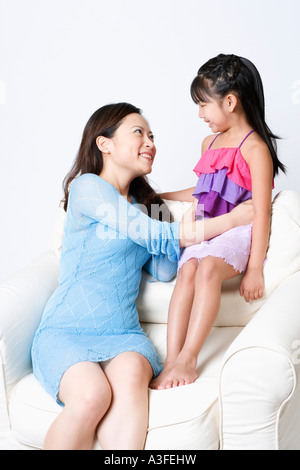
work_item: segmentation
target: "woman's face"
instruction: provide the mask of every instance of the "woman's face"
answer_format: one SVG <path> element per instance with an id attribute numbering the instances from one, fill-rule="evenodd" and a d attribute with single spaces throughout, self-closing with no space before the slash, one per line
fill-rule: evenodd
<path id="1" fill-rule="evenodd" d="M 105 139 L 107 147 L 110 153 L 107 157 L 106 163 L 112 164 L 123 170 L 126 170 L 131 177 L 135 177 L 148 174 L 152 171 L 152 167 L 156 152 L 156 148 L 154 144 L 154 137 L 146 120 L 141 115 L 133 113 L 126 116 L 112 138 L 110 139 Z"/>

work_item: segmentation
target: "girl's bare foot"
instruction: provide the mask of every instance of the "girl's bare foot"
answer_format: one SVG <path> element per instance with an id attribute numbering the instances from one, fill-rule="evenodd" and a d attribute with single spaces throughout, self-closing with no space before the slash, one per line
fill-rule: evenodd
<path id="1" fill-rule="evenodd" d="M 166 388 L 163 386 L 162 388 L 162 386 L 165 382 L 170 372 L 174 366 L 175 362 L 173 363 L 165 363 L 162 371 L 156 378 L 151 381 L 149 387 L 152 389 L 157 389 Z"/>
<path id="2" fill-rule="evenodd" d="M 162 372 L 155 380 L 151 382 L 150 387 L 159 390 L 167 389 L 193 383 L 197 379 L 198 375 L 196 371 L 196 360 L 191 360 L 187 361 L 180 358 L 180 355 L 175 363 L 175 364 L 166 367 Z"/>

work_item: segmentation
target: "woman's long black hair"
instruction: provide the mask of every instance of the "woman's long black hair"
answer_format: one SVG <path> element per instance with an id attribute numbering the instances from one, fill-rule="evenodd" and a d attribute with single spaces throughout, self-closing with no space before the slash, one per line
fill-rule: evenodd
<path id="1" fill-rule="evenodd" d="M 67 210 L 70 185 L 75 178 L 83 174 L 90 173 L 100 175 L 103 168 L 103 156 L 96 143 L 97 137 L 101 136 L 112 138 L 125 117 L 130 114 L 134 113 L 142 115 L 142 111 L 130 103 L 122 102 L 121 103 L 109 104 L 102 107 L 95 111 L 88 121 L 83 132 L 82 139 L 78 153 L 71 169 L 64 179 L 63 183 L 64 197 L 63 201 L 65 211 Z M 139 176 L 132 181 L 129 188 L 130 194 L 134 197 L 137 202 L 146 206 L 149 215 L 152 214 L 151 205 L 156 205 L 160 206 L 164 204 L 163 199 L 155 191 L 151 186 L 146 176 Z M 164 207 L 164 212 L 160 211 L 157 216 L 151 216 L 154 218 L 159 218 L 159 220 L 170 220 L 170 214 L 165 204 Z"/>
<path id="2" fill-rule="evenodd" d="M 265 120 L 265 101 L 262 81 L 259 72 L 252 62 L 245 58 L 234 55 L 219 54 L 217 57 L 211 59 L 200 68 L 197 75 L 191 85 L 191 95 L 194 102 L 198 104 L 200 101 L 204 102 L 208 102 L 212 99 L 222 99 L 229 93 L 233 92 L 240 100 L 246 115 L 249 124 L 259 135 L 268 147 L 273 161 L 274 176 L 278 174 L 280 169 L 285 173 L 286 169 L 282 162 L 278 159 L 276 139 L 280 138 L 272 133 Z"/>

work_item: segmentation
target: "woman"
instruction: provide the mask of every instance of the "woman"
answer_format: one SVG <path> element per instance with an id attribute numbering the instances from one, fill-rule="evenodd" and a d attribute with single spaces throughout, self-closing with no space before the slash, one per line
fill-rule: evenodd
<path id="1" fill-rule="evenodd" d="M 34 373 L 44 387 L 64 408 L 48 431 L 44 445 L 45 449 L 90 449 L 96 432 L 102 449 L 143 449 L 145 442 L 148 419 L 148 384 L 161 370 L 160 361 L 152 344 L 140 327 L 135 304 L 143 266 L 159 280 L 169 280 L 174 276 L 181 246 L 187 246 L 212 237 L 237 225 L 249 223 L 252 218 L 251 204 L 227 215 L 203 222 L 190 221 L 186 216 L 181 224 L 164 222 L 149 217 L 134 203 L 143 204 L 149 214 L 152 206 L 163 202 L 151 188 L 144 177 L 151 172 L 156 152 L 152 133 L 140 110 L 129 104 L 121 103 L 102 107 L 94 113 L 86 125 L 78 155 L 72 169 L 65 179 L 65 208 L 67 212 L 60 266 L 59 285 L 47 305 L 33 343 L 32 354 Z"/>

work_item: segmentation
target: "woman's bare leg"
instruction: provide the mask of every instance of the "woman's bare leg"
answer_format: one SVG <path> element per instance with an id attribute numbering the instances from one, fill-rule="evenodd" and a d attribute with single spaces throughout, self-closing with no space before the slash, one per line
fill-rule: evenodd
<path id="1" fill-rule="evenodd" d="M 221 285 L 224 280 L 233 278 L 239 274 L 233 267 L 227 264 L 220 258 L 208 256 L 200 262 L 196 272 L 195 289 L 195 294 L 184 344 L 178 356 L 175 364 L 165 377 L 158 389 L 169 388 L 194 382 L 197 377 L 196 367 L 198 355 L 215 321 L 219 311 L 221 294 Z"/>
<path id="2" fill-rule="evenodd" d="M 153 374 L 152 368 L 147 359 L 138 353 L 134 352 L 124 352 L 113 359 L 102 364 L 103 370 L 110 384 L 112 392 L 112 402 L 109 410 L 99 425 L 97 433 L 101 448 L 119 450 L 117 449 L 140 450 L 144 448 L 148 423 L 148 386 Z"/>
<path id="3" fill-rule="evenodd" d="M 65 405 L 62 411 L 50 427 L 45 439 L 44 445 L 44 449 L 51 450 L 87 450 L 91 449 L 93 442 L 97 425 L 109 408 L 111 401 L 111 391 L 110 386 L 99 364 L 88 362 L 80 362 L 70 367 L 63 376 L 61 381 L 59 393 L 59 399 Z"/>

